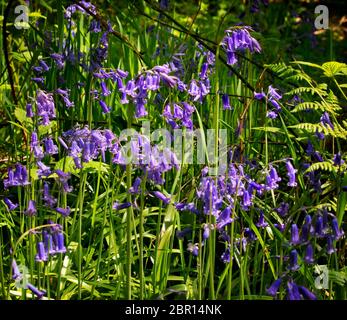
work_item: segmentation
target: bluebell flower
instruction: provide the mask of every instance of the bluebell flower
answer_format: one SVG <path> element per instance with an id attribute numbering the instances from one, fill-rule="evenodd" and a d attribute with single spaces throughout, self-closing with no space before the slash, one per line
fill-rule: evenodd
<path id="1" fill-rule="evenodd" d="M 99 100 L 99 105 L 100 105 L 102 109 L 102 113 L 106 114 L 110 112 L 111 110 L 111 108 L 107 106 L 107 105 L 103 100 Z"/>
<path id="2" fill-rule="evenodd" d="M 290 244 L 292 245 L 296 245 L 300 243 L 299 232 L 298 228 L 296 224 L 292 224 L 291 227 L 291 237 Z"/>
<path id="3" fill-rule="evenodd" d="M 274 119 L 277 118 L 278 114 L 276 112 L 272 111 L 268 111 L 266 115 L 266 117 L 270 119 Z"/>
<path id="4" fill-rule="evenodd" d="M 132 186 L 132 187 L 129 188 L 129 193 L 134 194 L 139 194 L 140 192 L 139 187 L 140 189 L 141 182 L 141 178 L 137 177 L 134 182 Z"/>
<path id="5" fill-rule="evenodd" d="M 317 129 L 315 133 L 315 136 L 320 140 L 324 140 L 325 136 L 323 132 L 319 132 L 318 129 Z"/>
<path id="6" fill-rule="evenodd" d="M 27 210 L 24 213 L 29 216 L 33 216 L 36 215 L 37 211 L 36 206 L 36 202 L 33 200 L 29 200 L 28 206 Z"/>
<path id="7" fill-rule="evenodd" d="M 305 255 L 304 259 L 305 263 L 309 264 L 313 264 L 314 262 L 314 258 L 313 247 L 311 243 L 309 243 L 306 247 Z"/>
<path id="8" fill-rule="evenodd" d="M 333 238 L 330 236 L 328 236 L 327 239 L 327 253 L 330 255 L 336 252 L 336 248 L 334 247 Z"/>
<path id="9" fill-rule="evenodd" d="M 289 178 L 288 186 L 293 187 L 297 186 L 296 179 L 296 175 L 295 175 L 297 171 L 292 165 L 290 161 L 288 161 L 290 160 L 286 161 L 287 174 Z"/>
<path id="10" fill-rule="evenodd" d="M 187 250 L 193 254 L 194 256 L 198 256 L 199 251 L 199 247 L 198 244 L 196 244 L 188 243 L 188 245 Z"/>
<path id="11" fill-rule="evenodd" d="M 159 191 L 153 191 L 152 193 L 160 200 L 164 202 L 165 204 L 169 204 L 170 202 L 170 198 L 165 196 L 164 194 Z"/>
<path id="12" fill-rule="evenodd" d="M 9 198 L 5 197 L 4 200 L 5 203 L 9 211 L 11 211 L 17 208 L 18 206 L 18 204 L 14 204 Z"/>
<path id="13" fill-rule="evenodd" d="M 217 223 L 216 227 L 218 231 L 227 225 L 233 222 L 233 220 L 231 217 L 231 209 L 230 207 L 226 207 L 218 216 L 217 219 Z"/>
<path id="14" fill-rule="evenodd" d="M 57 199 L 50 195 L 49 186 L 47 182 L 44 183 L 43 192 L 43 198 L 42 198 L 45 203 L 46 206 L 53 208 L 57 202 Z"/>
<path id="15" fill-rule="evenodd" d="M 120 203 L 117 201 L 115 202 L 114 203 L 112 208 L 115 210 L 121 210 L 127 208 L 128 208 L 132 205 L 131 204 L 130 202 Z"/>
<path id="16" fill-rule="evenodd" d="M 303 225 L 302 224 L 301 233 L 301 237 L 300 239 L 302 243 L 306 243 L 308 241 L 310 233 L 311 233 L 311 225 L 312 219 L 310 215 L 308 215 L 305 217 L 305 221 Z"/>
<path id="17" fill-rule="evenodd" d="M 53 97 L 51 93 L 47 93 L 41 90 L 38 90 L 36 97 L 37 112 L 38 116 L 42 117 L 41 124 L 45 126 L 49 124 L 52 119 L 56 118 L 55 104 L 54 103 Z"/>
<path id="18" fill-rule="evenodd" d="M 15 259 L 12 259 L 11 267 L 12 271 L 12 279 L 14 280 L 18 280 L 22 279 L 22 275 L 19 270 L 19 268 L 17 264 Z"/>
<path id="19" fill-rule="evenodd" d="M 290 263 L 288 267 L 289 270 L 294 271 L 298 270 L 301 267 L 298 264 L 298 260 L 297 262 L 298 256 L 297 252 L 294 248 L 290 253 L 289 261 Z"/>
<path id="20" fill-rule="evenodd" d="M 320 216 L 318 216 L 316 220 L 315 229 L 315 236 L 319 238 L 321 238 L 325 236 L 323 225 L 323 218 Z"/>
<path id="21" fill-rule="evenodd" d="M 273 190 L 279 187 L 278 182 L 281 181 L 281 178 L 279 177 L 275 168 L 271 166 L 270 168 L 270 172 L 269 173 L 266 177 L 265 189 L 269 191 L 269 190 Z"/>
<path id="22" fill-rule="evenodd" d="M 231 107 L 229 99 L 229 95 L 228 94 L 224 94 L 222 95 L 222 99 L 223 109 L 226 110 L 231 110 Z"/>
<path id="23" fill-rule="evenodd" d="M 59 207 L 58 207 L 54 210 L 59 213 L 64 217 L 65 217 L 69 216 L 71 211 L 70 207 L 63 208 Z"/>
<path id="24" fill-rule="evenodd" d="M 298 286 L 298 289 L 300 293 L 303 297 L 304 299 L 313 300 L 317 300 L 316 296 L 313 293 L 303 286 Z"/>
<path id="25" fill-rule="evenodd" d="M 26 106 L 26 117 L 31 118 L 34 116 L 33 107 L 32 109 L 32 104 L 28 103 Z"/>
<path id="26" fill-rule="evenodd" d="M 335 166 L 341 166 L 344 162 L 344 160 L 342 160 L 341 154 L 339 151 L 338 153 L 334 155 L 333 161 Z"/>
<path id="27" fill-rule="evenodd" d="M 56 252 L 59 253 L 64 253 L 66 252 L 66 248 L 64 242 L 64 234 L 61 232 L 60 231 L 57 235 L 57 239 Z"/>
<path id="28" fill-rule="evenodd" d="M 203 240 L 205 240 L 209 238 L 210 234 L 210 226 L 208 224 L 204 224 L 203 227 Z"/>
<path id="29" fill-rule="evenodd" d="M 344 235 L 344 231 L 343 230 L 339 228 L 338 224 L 338 220 L 334 217 L 331 224 L 333 233 L 333 236 L 334 240 L 338 240 Z"/>
<path id="30" fill-rule="evenodd" d="M 54 143 L 52 139 L 52 138 L 49 137 L 45 139 L 44 138 L 45 152 L 48 155 L 53 155 L 58 153 L 58 148 Z"/>
<path id="31" fill-rule="evenodd" d="M 45 291 L 41 291 L 33 285 L 31 283 L 27 283 L 27 284 L 26 288 L 30 290 L 32 292 L 37 296 L 37 298 L 41 299 L 46 293 Z"/>
<path id="32" fill-rule="evenodd" d="M 230 248 L 228 247 L 223 253 L 221 256 L 221 260 L 225 263 L 230 263 Z"/>
<path id="33" fill-rule="evenodd" d="M 298 286 L 291 280 L 287 282 L 287 299 L 290 300 L 302 300 L 302 298 L 300 294 Z"/>
<path id="34" fill-rule="evenodd" d="M 40 241 L 40 242 L 37 243 L 37 253 L 35 257 L 35 261 L 40 262 L 44 262 L 48 260 L 48 258 L 47 254 L 45 250 L 44 243 Z"/>
<path id="35" fill-rule="evenodd" d="M 288 213 L 289 209 L 289 204 L 285 202 L 281 202 L 279 206 L 274 210 L 282 217 L 283 217 Z"/>
<path id="36" fill-rule="evenodd" d="M 326 112 L 324 112 L 321 117 L 320 120 L 323 125 L 323 126 L 327 126 L 327 125 L 332 129 L 334 130 L 334 126 L 331 121 L 328 113 Z"/>
<path id="37" fill-rule="evenodd" d="M 266 95 L 263 91 L 258 93 L 256 92 L 254 92 L 254 98 L 258 100 L 261 100 L 265 98 L 266 96 Z"/>
<path id="38" fill-rule="evenodd" d="M 256 226 L 260 228 L 264 228 L 268 226 L 268 224 L 265 220 L 264 217 L 264 213 L 261 209 L 260 213 L 259 220 L 256 224 Z"/>
<path id="39" fill-rule="evenodd" d="M 272 283 L 270 287 L 266 289 L 267 294 L 271 295 L 271 296 L 275 297 L 279 289 L 282 282 L 282 278 L 279 278 L 277 279 Z"/>

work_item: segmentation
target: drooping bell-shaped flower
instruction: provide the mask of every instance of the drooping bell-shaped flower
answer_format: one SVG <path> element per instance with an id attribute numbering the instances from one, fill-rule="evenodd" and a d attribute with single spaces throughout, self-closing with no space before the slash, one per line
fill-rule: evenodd
<path id="1" fill-rule="evenodd" d="M 37 253 L 35 257 L 35 260 L 38 262 L 44 262 L 48 260 L 48 258 L 47 254 L 45 250 L 44 243 L 40 241 L 40 242 L 37 243 Z"/>
<path id="2" fill-rule="evenodd" d="M 296 179 L 296 174 L 297 170 L 295 169 L 294 168 L 290 161 L 289 160 L 286 162 L 287 174 L 289 178 L 288 186 L 293 187 L 297 186 Z"/>
<path id="3" fill-rule="evenodd" d="M 291 227 L 291 237 L 290 244 L 292 245 L 296 245 L 300 243 L 299 232 L 298 228 L 296 224 L 292 224 Z"/>
<path id="4" fill-rule="evenodd" d="M 295 271 L 299 269 L 301 267 L 298 264 L 298 254 L 296 250 L 294 249 L 290 252 L 289 263 L 288 269 L 292 271 Z"/>
<path id="5" fill-rule="evenodd" d="M 25 214 L 29 216 L 33 216 L 36 215 L 37 211 L 36 206 L 36 202 L 33 200 L 29 200 L 28 207 L 26 211 L 25 210 Z"/>
<path id="6" fill-rule="evenodd" d="M 266 288 L 266 292 L 270 295 L 274 297 L 275 297 L 279 289 L 282 282 L 282 278 L 279 278 L 275 280 L 267 290 Z"/>
<path id="7" fill-rule="evenodd" d="M 304 259 L 305 263 L 310 264 L 314 263 L 314 256 L 313 247 L 311 243 L 309 243 L 306 248 L 305 252 L 305 256 Z"/>

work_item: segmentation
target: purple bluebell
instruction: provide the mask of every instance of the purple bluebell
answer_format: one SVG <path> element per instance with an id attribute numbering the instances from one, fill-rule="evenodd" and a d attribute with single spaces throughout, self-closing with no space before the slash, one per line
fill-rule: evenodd
<path id="1" fill-rule="evenodd" d="M 286 216 L 289 210 L 289 204 L 285 202 L 281 202 L 279 206 L 280 207 L 278 207 L 274 210 L 282 217 Z"/>
<path id="2" fill-rule="evenodd" d="M 278 115 L 276 112 L 272 111 L 268 111 L 266 115 L 267 118 L 272 119 L 276 119 Z"/>
<path id="3" fill-rule="evenodd" d="M 315 135 L 319 140 L 324 140 L 325 136 L 323 132 L 319 132 L 317 128 L 316 130 Z"/>
<path id="4" fill-rule="evenodd" d="M 44 243 L 40 241 L 40 242 L 37 243 L 37 253 L 35 257 L 35 261 L 40 262 L 44 262 L 48 260 L 48 257 L 44 247 Z"/>
<path id="5" fill-rule="evenodd" d="M 226 110 L 231 110 L 231 107 L 229 99 L 229 95 L 227 94 L 223 94 L 222 97 L 222 101 L 223 109 Z"/>
<path id="6" fill-rule="evenodd" d="M 115 202 L 114 203 L 112 207 L 115 210 L 121 210 L 127 208 L 128 208 L 132 205 L 131 204 L 130 202 L 120 203 L 117 201 Z"/>
<path id="7" fill-rule="evenodd" d="M 274 297 L 276 296 L 278 291 L 280 287 L 282 282 L 282 278 L 279 278 L 277 279 L 272 283 L 270 287 L 266 289 L 267 294 L 268 294 Z"/>
<path id="8" fill-rule="evenodd" d="M 11 267 L 12 273 L 12 279 L 14 280 L 18 280 L 22 279 L 22 274 L 21 274 L 18 266 L 15 259 L 12 259 Z"/>
<path id="9" fill-rule="evenodd" d="M 32 109 L 32 104 L 30 103 L 29 102 L 26 106 L 26 117 L 31 118 L 34 116 L 33 107 Z"/>
<path id="10" fill-rule="evenodd" d="M 302 286 L 298 286 L 298 289 L 303 298 L 309 300 L 317 300 L 316 296 L 309 290 L 306 287 Z"/>
<path id="11" fill-rule="evenodd" d="M 56 252 L 59 253 L 64 253 L 66 252 L 66 248 L 64 242 L 64 234 L 61 232 L 57 234 L 57 243 Z"/>
<path id="12" fill-rule="evenodd" d="M 291 280 L 287 282 L 287 299 L 290 300 L 302 300 L 302 298 L 299 291 L 299 287 Z"/>
<path id="13" fill-rule="evenodd" d="M 324 126 L 328 126 L 332 129 L 334 130 L 334 126 L 331 121 L 328 113 L 326 112 L 324 112 L 321 117 L 320 120 L 323 125 Z"/>
<path id="14" fill-rule="evenodd" d="M 56 200 L 50 193 L 49 190 L 49 186 L 47 182 L 44 183 L 43 192 L 43 198 L 42 198 L 45 203 L 46 206 L 53 208 L 57 202 L 57 198 Z"/>
<path id="15" fill-rule="evenodd" d="M 297 250 L 294 249 L 290 252 L 289 263 L 288 269 L 292 271 L 295 271 L 299 269 L 301 267 L 298 264 L 298 255 Z"/>
<path id="16" fill-rule="evenodd" d="M 50 70 L 50 67 L 46 64 L 44 60 L 39 60 L 39 64 L 43 71 L 46 72 Z"/>
<path id="17" fill-rule="evenodd" d="M 334 247 L 333 238 L 334 237 L 328 236 L 327 239 L 327 253 L 330 255 L 336 252 L 336 248 Z"/>
<path id="18" fill-rule="evenodd" d="M 258 93 L 256 92 L 254 92 L 254 98 L 258 100 L 261 100 L 265 98 L 266 96 L 266 95 L 263 91 Z"/>
<path id="19" fill-rule="evenodd" d="M 36 206 L 36 202 L 33 200 L 29 200 L 28 207 L 26 211 L 24 213 L 28 216 L 32 216 L 36 215 L 37 211 Z"/>
<path id="20" fill-rule="evenodd" d="M 325 236 L 323 224 L 323 220 L 322 216 L 317 216 L 315 226 L 315 236 L 319 238 L 321 238 Z"/>
<path id="21" fill-rule="evenodd" d="M 36 101 L 37 109 L 38 116 L 42 117 L 42 119 L 41 124 L 45 126 L 49 124 L 52 119 L 56 118 L 55 104 L 54 103 L 53 97 L 51 93 L 47 93 L 41 90 L 38 90 L 36 97 Z"/>
<path id="22" fill-rule="evenodd" d="M 5 197 L 4 200 L 5 203 L 9 211 L 11 211 L 17 208 L 18 206 L 18 204 L 14 204 L 9 198 Z"/>
<path id="23" fill-rule="evenodd" d="M 249 192 L 248 190 L 244 190 L 243 192 L 242 207 L 243 210 L 247 211 L 252 204 L 252 196 Z"/>
<path id="24" fill-rule="evenodd" d="M 278 92 L 276 88 L 272 87 L 272 86 L 271 84 L 268 88 L 268 94 L 270 98 L 270 99 L 274 99 L 278 100 L 282 98 L 282 95 L 278 93 Z"/>
<path id="25" fill-rule="evenodd" d="M 39 177 L 40 178 L 44 176 L 47 177 L 52 174 L 52 172 L 50 168 L 51 167 L 46 166 L 43 162 L 39 161 L 37 161 L 37 164 L 38 168 L 37 173 Z"/>
<path id="26" fill-rule="evenodd" d="M 141 178 L 137 177 L 134 182 L 132 186 L 132 187 L 129 188 L 129 193 L 134 194 L 139 194 L 140 192 L 139 187 L 140 189 L 141 182 Z"/>
<path id="27" fill-rule="evenodd" d="M 110 112 L 111 110 L 103 100 L 99 100 L 99 103 L 102 109 L 102 113 L 103 113 L 105 114 Z"/>
<path id="28" fill-rule="evenodd" d="M 270 166 L 270 171 L 268 175 L 266 176 L 265 189 L 269 191 L 269 190 L 273 190 L 278 188 L 279 187 L 278 182 L 282 180 L 281 179 L 278 175 L 276 170 L 274 167 Z"/>
<path id="29" fill-rule="evenodd" d="M 199 74 L 200 79 L 206 79 L 207 75 L 208 67 L 209 66 L 207 62 L 204 62 L 202 65 L 200 75 Z"/>
<path id="30" fill-rule="evenodd" d="M 209 238 L 210 234 L 210 226 L 208 224 L 204 224 L 203 227 L 203 240 L 205 240 Z"/>
<path id="31" fill-rule="evenodd" d="M 223 253 L 221 256 L 221 260 L 225 263 L 230 263 L 230 248 L 228 247 Z"/>
<path id="32" fill-rule="evenodd" d="M 193 254 L 194 256 L 198 256 L 199 251 L 199 247 L 198 244 L 196 244 L 188 243 L 188 245 L 187 250 Z"/>
<path id="33" fill-rule="evenodd" d="M 281 232 L 283 232 L 285 229 L 285 224 L 275 223 L 274 226 Z"/>
<path id="34" fill-rule="evenodd" d="M 59 213 L 64 217 L 66 217 L 70 215 L 71 209 L 68 207 L 64 208 L 58 207 L 54 210 Z"/>
<path id="35" fill-rule="evenodd" d="M 261 209 L 260 213 L 259 220 L 256 224 L 256 226 L 260 228 L 264 228 L 268 226 L 268 224 L 265 220 L 264 215 L 264 213 Z"/>
<path id="36" fill-rule="evenodd" d="M 331 223 L 331 225 L 333 233 L 333 239 L 335 240 L 339 240 L 342 236 L 343 238 L 344 232 L 343 230 L 339 228 L 338 221 L 335 217 L 334 217 Z"/>
<path id="37" fill-rule="evenodd" d="M 64 68 L 65 63 L 63 55 L 56 53 L 54 53 L 50 55 L 53 60 L 55 61 L 56 65 L 59 70 Z"/>
<path id="38" fill-rule="evenodd" d="M 286 161 L 287 174 L 289 178 L 288 186 L 293 187 L 297 186 L 296 179 L 296 174 L 297 170 L 295 169 L 294 168 L 290 161 L 288 161 L 290 160 Z"/>
<path id="39" fill-rule="evenodd" d="M 45 154 L 49 155 L 53 155 L 58 153 L 58 148 L 53 141 L 52 138 L 48 137 L 49 138 L 44 139 L 45 153 Z"/>
<path id="40" fill-rule="evenodd" d="M 301 237 L 300 239 L 302 243 L 306 243 L 308 241 L 312 226 L 311 225 L 312 219 L 310 215 L 308 215 L 305 217 L 305 221 L 303 225 L 302 224 L 301 233 Z"/>
<path id="41" fill-rule="evenodd" d="M 160 200 L 164 202 L 162 203 L 169 204 L 170 202 L 170 198 L 165 196 L 164 194 L 159 191 L 153 191 L 152 193 Z"/>
<path id="42" fill-rule="evenodd" d="M 216 227 L 218 231 L 227 225 L 233 222 L 233 220 L 231 217 L 231 207 L 227 207 L 218 215 L 217 219 L 217 223 Z"/>
<path id="43" fill-rule="evenodd" d="M 103 80 L 100 85 L 101 86 L 102 94 L 103 96 L 107 96 L 111 94 L 111 93 L 110 89 L 109 91 L 106 84 Z"/>
<path id="44" fill-rule="evenodd" d="M 37 296 L 37 298 L 41 299 L 46 293 L 47 292 L 43 291 L 40 290 L 30 283 L 27 283 L 27 284 L 26 288 L 28 289 Z"/>
<path id="45" fill-rule="evenodd" d="M 299 232 L 298 228 L 296 224 L 292 224 L 291 227 L 291 238 L 290 243 L 291 245 L 295 245 L 300 244 Z"/>
<path id="46" fill-rule="evenodd" d="M 313 264 L 314 262 L 314 256 L 313 247 L 311 243 L 309 243 L 306 247 L 304 260 L 305 262 L 305 263 L 309 264 Z"/>
<path id="47" fill-rule="evenodd" d="M 338 153 L 334 155 L 333 160 L 335 166 L 341 166 L 344 162 L 344 160 L 342 160 L 342 157 L 340 152 L 338 152 Z"/>
<path id="48" fill-rule="evenodd" d="M 70 173 L 66 173 L 59 169 L 58 169 L 54 171 L 58 176 L 58 180 L 61 184 L 63 188 L 64 192 L 71 192 L 73 190 L 72 186 L 69 186 L 68 184 L 68 180 L 69 180 L 71 176 Z"/>
<path id="49" fill-rule="evenodd" d="M 43 235 L 43 239 L 45 250 L 49 255 L 53 255 L 56 254 L 56 250 L 55 250 L 53 242 L 53 238 L 52 235 L 45 230 L 44 229 Z"/>

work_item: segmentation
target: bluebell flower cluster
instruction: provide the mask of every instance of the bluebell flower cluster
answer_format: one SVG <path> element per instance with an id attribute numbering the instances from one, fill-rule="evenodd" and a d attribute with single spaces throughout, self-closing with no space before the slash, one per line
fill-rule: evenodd
<path id="1" fill-rule="evenodd" d="M 252 31 L 251 27 L 247 26 L 242 27 L 238 27 L 232 28 L 226 30 L 226 35 L 222 41 L 222 48 L 226 51 L 227 59 L 227 63 L 232 66 L 238 62 L 238 57 L 237 53 L 242 53 L 248 50 L 252 53 L 257 52 L 258 54 L 261 50 L 260 45 L 256 39 L 251 36 L 250 31 Z"/>

